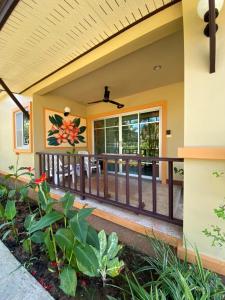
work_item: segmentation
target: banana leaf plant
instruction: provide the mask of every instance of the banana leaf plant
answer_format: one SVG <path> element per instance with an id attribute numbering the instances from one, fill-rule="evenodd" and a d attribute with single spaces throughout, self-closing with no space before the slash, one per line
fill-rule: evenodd
<path id="1" fill-rule="evenodd" d="M 18 232 L 16 227 L 15 224 L 16 216 L 17 212 L 15 204 L 15 201 L 11 200 L 7 200 L 5 207 L 0 203 L 0 220 L 4 221 L 3 222 L 0 226 L 0 231 L 3 231 L 2 240 L 4 240 L 11 234 L 17 241 L 18 236 Z"/>
<path id="2" fill-rule="evenodd" d="M 40 213 L 28 216 L 24 224 L 27 234 L 27 238 L 23 243 L 25 249 L 30 252 L 32 251 L 32 243 L 43 245 L 48 255 L 50 261 L 56 262 L 57 270 L 59 275 L 60 287 L 68 296 L 75 296 L 77 284 L 77 271 L 91 277 L 101 277 L 104 285 L 108 276 L 113 277 L 118 276 L 124 265 L 123 261 L 119 261 L 117 256 L 122 246 L 118 244 L 118 238 L 116 233 L 112 233 L 108 238 L 103 230 L 98 234 L 89 224 L 86 219 L 92 214 L 93 208 L 84 207 L 77 211 L 73 209 L 74 199 L 74 195 L 67 193 L 57 202 L 58 212 L 53 209 L 55 202 L 51 197 L 49 185 L 46 181 L 46 176 L 44 173 L 40 178 L 35 181 L 38 187 L 39 203 Z"/>

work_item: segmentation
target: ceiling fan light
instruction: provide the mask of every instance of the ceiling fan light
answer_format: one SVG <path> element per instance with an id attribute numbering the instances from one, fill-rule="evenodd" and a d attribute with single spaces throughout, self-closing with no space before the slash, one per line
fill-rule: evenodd
<path id="1" fill-rule="evenodd" d="M 205 15 L 209 10 L 209 1 L 207 0 L 199 0 L 197 8 L 197 12 L 200 18 L 204 20 Z M 215 8 L 220 12 L 223 6 L 224 2 L 224 0 L 215 0 Z"/>

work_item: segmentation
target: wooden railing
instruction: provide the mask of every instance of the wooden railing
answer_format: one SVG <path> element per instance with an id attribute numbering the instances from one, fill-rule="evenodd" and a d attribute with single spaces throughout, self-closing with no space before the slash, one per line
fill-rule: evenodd
<path id="1" fill-rule="evenodd" d="M 137 155 L 120 155 L 108 154 L 100 155 L 78 154 L 48 153 L 38 152 L 39 160 L 39 168 L 40 174 L 46 172 L 49 184 L 53 187 L 71 191 L 76 194 L 80 195 L 81 199 L 90 198 L 97 200 L 103 203 L 111 204 L 134 212 L 138 214 L 148 215 L 178 225 L 182 225 L 182 208 L 177 216 L 177 207 L 182 205 L 183 189 L 182 184 L 178 184 L 174 180 L 174 163 L 183 163 L 183 159 L 175 158 L 144 157 Z M 166 165 L 168 173 L 166 184 L 162 184 L 160 180 L 160 173 L 162 168 L 162 164 Z"/>

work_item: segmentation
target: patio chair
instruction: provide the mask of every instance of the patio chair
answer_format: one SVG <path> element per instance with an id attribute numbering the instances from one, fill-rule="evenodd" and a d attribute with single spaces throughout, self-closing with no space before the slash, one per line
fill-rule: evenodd
<path id="1" fill-rule="evenodd" d="M 66 163 L 64 166 L 64 173 L 63 170 L 63 165 L 61 160 L 59 156 L 59 165 L 57 169 L 57 157 L 58 156 L 54 155 L 54 175 L 53 172 L 53 168 L 52 155 L 49 155 L 49 164 L 48 161 L 48 155 L 45 155 L 45 169 L 47 173 L 48 173 L 50 178 L 54 178 L 53 179 L 54 184 L 59 185 L 62 180 L 63 176 L 66 177 L 72 176 L 72 180 L 73 184 L 75 181 L 74 172 L 74 168 L 72 164 L 70 166 L 68 171 L 68 166 Z M 48 171 L 48 167 L 49 165 L 49 169 Z M 58 181 L 59 178 L 59 183 Z"/>
<path id="2" fill-rule="evenodd" d="M 87 177 L 90 177 L 92 174 L 92 170 L 96 170 L 97 172 L 97 168 L 98 166 L 99 175 L 101 175 L 101 167 L 99 163 L 97 166 L 97 161 L 95 159 L 91 158 L 90 161 L 90 167 L 89 165 L 89 161 L 88 156 L 85 156 L 84 159 L 84 167 L 87 174 Z M 89 154 L 88 151 L 78 151 L 78 154 L 88 155 Z"/>

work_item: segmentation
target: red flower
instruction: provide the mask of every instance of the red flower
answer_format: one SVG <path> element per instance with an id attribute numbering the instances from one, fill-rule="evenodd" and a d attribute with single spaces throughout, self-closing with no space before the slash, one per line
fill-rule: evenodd
<path id="1" fill-rule="evenodd" d="M 88 284 L 87 280 L 83 279 L 81 280 L 80 281 L 80 285 L 85 288 L 85 286 L 86 288 Z"/>
<path id="2" fill-rule="evenodd" d="M 70 141 L 72 145 L 77 139 L 78 141 L 79 128 L 74 128 L 73 130 L 69 132 L 69 136 L 68 138 Z"/>
<path id="3" fill-rule="evenodd" d="M 53 262 L 50 262 L 51 267 L 57 267 L 58 265 L 56 261 L 51 261 Z"/>
<path id="4" fill-rule="evenodd" d="M 28 172 L 30 172 L 30 173 L 35 169 L 31 167 L 27 167 Z"/>
<path id="5" fill-rule="evenodd" d="M 14 153 L 18 156 L 21 154 L 18 152 Z"/>
<path id="6" fill-rule="evenodd" d="M 46 173 L 43 173 L 40 178 L 36 179 L 35 182 L 36 184 L 40 184 L 44 182 L 44 180 L 45 182 L 47 178 Z"/>
<path id="7" fill-rule="evenodd" d="M 68 135 L 61 130 L 58 134 L 55 135 L 57 136 L 55 136 L 57 140 L 58 144 L 65 143 L 67 142 L 67 139 Z"/>
<path id="8" fill-rule="evenodd" d="M 72 121 L 70 120 L 64 120 L 63 122 L 63 126 L 62 124 L 61 129 L 65 131 L 67 133 L 68 133 L 72 130 L 73 130 L 74 125 Z"/>
<path id="9" fill-rule="evenodd" d="M 52 289 L 52 285 L 46 283 L 44 279 L 45 278 L 41 278 L 37 281 L 48 291 Z"/>
<path id="10" fill-rule="evenodd" d="M 32 271 L 31 273 L 34 277 L 37 273 L 37 271 Z"/>

